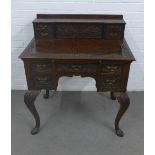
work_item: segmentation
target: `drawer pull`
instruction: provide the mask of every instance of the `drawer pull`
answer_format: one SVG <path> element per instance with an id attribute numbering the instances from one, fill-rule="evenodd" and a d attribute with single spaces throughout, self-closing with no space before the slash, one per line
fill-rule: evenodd
<path id="1" fill-rule="evenodd" d="M 112 37 L 114 37 L 118 36 L 118 33 L 117 32 L 113 33 L 110 33 L 111 38 Z"/>
<path id="2" fill-rule="evenodd" d="M 107 79 L 106 81 L 105 79 L 105 83 L 109 84 L 110 85 L 117 83 L 116 82 L 116 80 L 111 80 Z"/>
<path id="3" fill-rule="evenodd" d="M 71 67 L 71 68 L 76 71 L 79 71 L 81 68 L 81 66 L 75 66 L 77 65 Z"/>
<path id="4" fill-rule="evenodd" d="M 47 27 L 47 25 L 40 25 L 38 26 L 42 29 L 46 29 Z"/>
<path id="5" fill-rule="evenodd" d="M 119 67 L 117 66 L 107 66 L 106 68 L 111 71 L 114 71 L 119 69 Z"/>
<path id="6" fill-rule="evenodd" d="M 46 77 L 37 77 L 37 80 L 40 81 L 47 81 L 49 79 Z"/>
<path id="7" fill-rule="evenodd" d="M 46 30 L 48 28 L 47 25 L 43 25 L 39 24 L 38 26 L 38 24 L 34 27 L 36 27 L 36 30 Z"/>
<path id="8" fill-rule="evenodd" d="M 33 64 L 32 66 L 32 70 L 35 72 L 50 72 L 50 65 L 48 64 Z"/>
<path id="9" fill-rule="evenodd" d="M 41 32 L 40 35 L 41 36 L 43 37 L 48 36 L 48 32 Z"/>
<path id="10" fill-rule="evenodd" d="M 47 66 L 43 64 L 42 65 L 38 64 L 37 64 L 36 67 L 39 68 L 43 68 Z"/>

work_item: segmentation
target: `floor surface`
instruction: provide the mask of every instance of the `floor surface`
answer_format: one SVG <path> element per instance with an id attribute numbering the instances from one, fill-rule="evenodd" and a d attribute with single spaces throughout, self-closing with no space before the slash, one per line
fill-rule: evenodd
<path id="1" fill-rule="evenodd" d="M 30 130 L 34 125 L 34 121 L 32 116 L 26 107 L 23 101 L 23 98 L 25 91 L 12 91 L 12 155 L 143 155 L 144 132 L 143 109 L 144 105 L 143 92 L 128 92 L 130 99 L 131 103 L 129 108 L 120 123 L 120 127 L 122 128 L 126 135 L 122 138 L 118 137 L 114 134 L 113 127 L 114 120 L 119 107 L 118 102 L 110 100 L 109 93 L 85 92 L 50 92 L 50 99 L 43 99 L 43 95 L 44 91 L 42 91 L 35 102 L 41 118 L 41 128 L 39 134 L 35 135 L 36 136 L 30 134 Z"/>

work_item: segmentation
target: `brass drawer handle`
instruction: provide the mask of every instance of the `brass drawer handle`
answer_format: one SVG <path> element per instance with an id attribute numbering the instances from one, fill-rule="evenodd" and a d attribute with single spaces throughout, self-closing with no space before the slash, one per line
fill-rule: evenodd
<path id="1" fill-rule="evenodd" d="M 110 80 L 108 79 L 104 81 L 106 82 L 106 83 L 111 85 L 116 83 L 116 80 Z"/>
<path id="2" fill-rule="evenodd" d="M 44 68 L 48 66 L 44 64 L 43 64 L 37 64 L 36 67 L 39 68 Z"/>
<path id="3" fill-rule="evenodd" d="M 78 70 L 81 69 L 81 66 L 78 66 L 77 65 L 70 67 L 74 70 Z"/>
<path id="4" fill-rule="evenodd" d="M 32 65 L 32 70 L 35 71 L 39 72 L 50 71 L 50 66 L 49 66 L 45 64 L 34 64 L 36 65 Z"/>
<path id="5" fill-rule="evenodd" d="M 107 66 L 106 68 L 111 71 L 113 72 L 119 69 L 119 67 L 117 66 Z"/>
<path id="6" fill-rule="evenodd" d="M 47 25 L 40 25 L 38 26 L 42 29 L 46 29 L 47 27 Z"/>
<path id="7" fill-rule="evenodd" d="M 43 37 L 48 36 L 48 32 L 41 32 L 40 35 L 41 36 Z"/>
<path id="8" fill-rule="evenodd" d="M 37 77 L 37 80 L 40 81 L 47 81 L 49 79 L 46 77 Z"/>
<path id="9" fill-rule="evenodd" d="M 111 38 L 112 37 L 114 37 L 118 36 L 118 33 L 116 32 L 112 33 L 110 33 Z"/>

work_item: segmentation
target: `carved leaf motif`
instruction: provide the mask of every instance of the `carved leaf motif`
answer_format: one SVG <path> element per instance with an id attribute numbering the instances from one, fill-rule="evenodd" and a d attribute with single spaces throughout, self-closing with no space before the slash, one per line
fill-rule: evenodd
<path id="1" fill-rule="evenodd" d="M 120 65 L 104 65 L 102 71 L 104 73 L 106 73 L 109 74 L 107 73 L 112 74 L 121 73 L 122 69 L 122 66 Z"/>
<path id="2" fill-rule="evenodd" d="M 69 72 L 96 72 L 97 70 L 97 65 L 93 64 L 58 64 L 57 66 L 57 70 L 60 71 L 61 71 L 64 72 L 62 71 Z"/>
<path id="3" fill-rule="evenodd" d="M 39 72 L 43 73 L 44 71 L 44 73 L 52 71 L 51 70 L 51 64 L 32 64 L 32 71 L 37 72 Z"/>

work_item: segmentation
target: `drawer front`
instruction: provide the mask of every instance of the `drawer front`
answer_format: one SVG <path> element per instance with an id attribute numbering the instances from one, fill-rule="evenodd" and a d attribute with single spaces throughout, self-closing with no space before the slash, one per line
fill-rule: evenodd
<path id="1" fill-rule="evenodd" d="M 72 63 L 67 64 L 63 63 L 59 63 L 61 64 L 57 64 L 57 71 L 60 72 L 71 72 L 76 73 L 76 72 L 91 73 L 95 73 L 97 70 L 97 65 L 95 64 L 78 64 L 74 63 L 76 64 Z"/>
<path id="2" fill-rule="evenodd" d="M 104 38 L 108 40 L 122 40 L 124 37 L 124 31 L 125 25 L 123 24 L 105 24 L 104 29 Z"/>
<path id="3" fill-rule="evenodd" d="M 55 34 L 56 38 L 76 38 L 76 34 L 78 30 L 78 28 L 76 24 L 57 24 L 55 28 L 56 32 L 55 30 L 56 36 Z"/>
<path id="4" fill-rule="evenodd" d="M 31 78 L 34 89 L 41 89 L 48 88 L 52 88 L 52 64 L 49 62 L 35 62 L 30 64 L 31 72 Z"/>
<path id="5" fill-rule="evenodd" d="M 113 74 L 119 74 L 119 76 L 122 72 L 123 68 L 123 66 L 119 64 L 104 64 L 102 65 L 101 74 L 105 75 L 103 74 L 110 74 L 108 75 Z"/>
<path id="6" fill-rule="evenodd" d="M 102 31 L 103 33 L 102 25 L 96 24 L 57 24 L 56 27 L 56 38 L 102 38 Z"/>
<path id="7" fill-rule="evenodd" d="M 54 35 L 53 29 L 53 25 L 51 24 L 37 23 L 35 23 L 34 26 L 34 30 L 35 38 L 38 39 L 48 39 L 53 38 L 53 33 Z"/>
<path id="8" fill-rule="evenodd" d="M 125 26 L 124 24 L 105 24 L 104 28 L 106 32 L 107 30 L 108 32 L 111 31 L 123 31 Z"/>
<path id="9" fill-rule="evenodd" d="M 39 88 L 43 89 L 44 88 L 52 88 L 52 79 L 50 74 L 42 74 L 44 75 L 38 74 L 33 74 L 32 78 L 34 87 L 38 89 Z"/>
<path id="10" fill-rule="evenodd" d="M 124 36 L 124 31 L 125 25 L 123 24 L 99 24 L 89 23 L 83 24 L 85 23 L 80 24 L 74 23 L 61 23 L 57 24 L 41 23 L 34 23 L 34 30 L 35 38 L 38 39 L 49 39 L 56 38 L 60 39 L 65 38 L 90 38 L 99 39 L 103 38 L 107 40 L 122 40 Z"/>
<path id="11" fill-rule="evenodd" d="M 99 83 L 101 84 L 99 84 L 101 88 L 102 89 L 106 91 L 115 90 L 120 90 L 121 88 L 121 76 L 117 75 L 119 76 L 116 75 L 114 76 L 105 76 L 101 77 L 100 82 Z"/>
<path id="12" fill-rule="evenodd" d="M 35 64 L 31 64 L 31 68 L 32 72 L 41 73 L 45 74 L 46 73 L 51 73 L 51 71 L 52 65 L 49 63 L 33 63 Z"/>
<path id="13" fill-rule="evenodd" d="M 103 26 L 100 24 L 82 24 L 77 28 L 79 28 L 78 31 L 77 38 L 99 38 L 97 39 L 102 38 L 103 30 Z"/>

